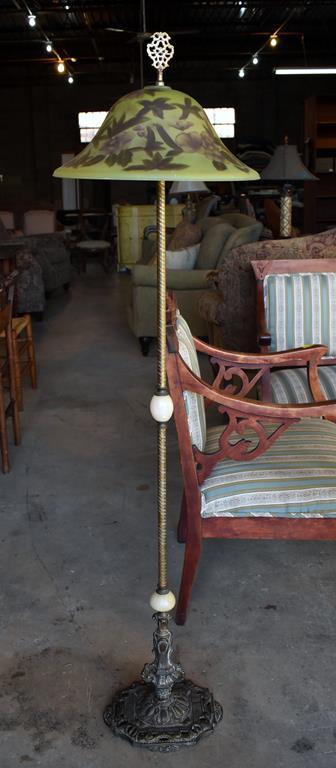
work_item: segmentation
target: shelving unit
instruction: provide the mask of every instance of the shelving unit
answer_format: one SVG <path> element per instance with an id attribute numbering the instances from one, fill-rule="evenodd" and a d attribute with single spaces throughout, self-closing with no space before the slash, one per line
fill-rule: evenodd
<path id="1" fill-rule="evenodd" d="M 306 183 L 304 197 L 304 229 L 306 233 L 312 233 L 319 232 L 332 227 L 336 227 L 336 101 L 321 99 L 310 97 L 305 101 L 305 135 L 308 158 L 304 158 L 310 170 L 318 177 L 319 181 Z M 318 172 L 318 160 L 330 158 L 328 165 L 332 170 L 325 172 Z"/>

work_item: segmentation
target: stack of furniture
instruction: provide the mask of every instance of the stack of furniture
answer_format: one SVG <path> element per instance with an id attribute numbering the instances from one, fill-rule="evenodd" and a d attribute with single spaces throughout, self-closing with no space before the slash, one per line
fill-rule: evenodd
<path id="1" fill-rule="evenodd" d="M 336 228 L 319 234 L 291 239 L 262 241 L 243 245 L 230 251 L 215 275 L 210 276 L 208 280 L 208 289 L 201 293 L 199 304 L 199 311 L 208 329 L 208 335 L 212 343 L 227 349 L 250 352 L 257 350 L 256 293 L 252 262 L 256 260 L 299 259 L 331 258 L 330 247 L 335 253 L 336 239 Z"/>
<path id="2" fill-rule="evenodd" d="M 142 241 L 144 229 L 149 225 L 155 225 L 156 221 L 156 205 L 117 205 L 116 210 L 117 232 L 117 257 L 119 270 L 129 268 L 141 259 L 142 253 Z M 183 205 L 166 205 L 166 223 L 167 227 L 175 227 L 181 219 Z"/>
<path id="3" fill-rule="evenodd" d="M 242 243 L 252 242 L 258 239 L 263 228 L 261 223 L 252 218 L 239 213 L 232 213 L 221 216 L 204 218 L 197 223 L 201 240 L 194 269 L 167 269 L 167 287 L 175 292 L 181 309 L 194 334 L 201 337 L 207 335 L 207 324 L 200 314 L 198 308 L 198 302 L 204 289 L 206 288 L 209 271 L 217 268 L 226 261 L 232 249 Z M 145 250 L 144 263 L 134 265 L 132 270 L 128 308 L 128 321 L 133 332 L 139 339 L 143 353 L 147 353 L 150 340 L 156 336 L 156 301 L 157 271 L 156 264 L 150 264 L 156 249 L 155 232 L 154 239 L 149 243 L 150 247 Z"/>

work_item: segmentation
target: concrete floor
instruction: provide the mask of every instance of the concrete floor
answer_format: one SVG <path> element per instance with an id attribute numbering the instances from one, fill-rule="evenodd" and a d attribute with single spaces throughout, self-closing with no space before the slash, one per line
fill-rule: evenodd
<path id="1" fill-rule="evenodd" d="M 102 711 L 113 691 L 132 682 L 151 655 L 152 623 L 148 599 L 155 586 L 155 427 L 147 411 L 155 376 L 155 353 L 144 359 L 126 325 L 123 294 L 127 277 L 114 275 L 107 279 L 93 264 L 86 275 L 76 279 L 71 296 L 56 294 L 50 299 L 44 324 L 34 324 L 40 379 L 37 393 L 26 387 L 22 447 L 11 449 L 12 473 L 1 477 L 1 555 L 0 768 L 17 768 L 22 765 L 47 768 L 131 768 L 143 765 L 185 768 L 222 765 L 234 768 L 334 768 L 336 764 L 336 644 L 335 615 L 336 543 L 210 542 L 205 545 L 187 626 L 174 628 L 177 652 L 188 676 L 212 689 L 224 708 L 224 718 L 214 734 L 194 748 L 165 756 L 134 749 L 111 734 L 102 721 Z M 172 587 L 177 591 L 184 549 L 174 541 L 181 485 L 173 424 L 169 436 L 169 550 Z"/>

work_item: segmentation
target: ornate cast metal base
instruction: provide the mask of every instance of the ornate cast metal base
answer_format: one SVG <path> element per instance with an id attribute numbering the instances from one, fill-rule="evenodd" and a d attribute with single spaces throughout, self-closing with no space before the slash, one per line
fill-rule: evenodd
<path id="1" fill-rule="evenodd" d="M 212 695 L 208 689 L 201 688 L 189 681 L 184 681 L 175 685 L 173 690 L 172 701 L 167 709 L 157 706 L 154 688 L 144 683 L 135 683 L 118 694 L 104 712 L 104 720 L 114 733 L 126 739 L 133 745 L 164 752 L 170 752 L 185 746 L 191 746 L 197 743 L 202 736 L 213 731 L 215 726 L 222 719 L 222 709 L 220 704 L 214 700 Z"/>
<path id="2" fill-rule="evenodd" d="M 165 752 L 173 751 L 185 746 L 191 746 L 197 743 L 202 736 L 212 731 L 222 717 L 222 709 L 219 703 L 215 702 L 210 691 L 184 679 L 184 674 L 180 664 L 172 661 L 172 636 L 168 626 L 168 614 L 156 614 L 158 625 L 154 635 L 154 661 L 145 665 L 142 675 L 144 682 L 135 682 L 129 688 L 119 692 L 104 712 L 104 720 L 114 733 L 128 740 L 131 744 Z"/>

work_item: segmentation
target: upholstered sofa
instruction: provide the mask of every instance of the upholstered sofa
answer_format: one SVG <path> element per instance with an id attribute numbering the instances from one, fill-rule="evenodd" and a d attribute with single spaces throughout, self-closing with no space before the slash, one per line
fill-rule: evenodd
<path id="1" fill-rule="evenodd" d="M 257 351 L 256 288 L 251 262 L 257 260 L 282 259 L 310 259 L 331 257 L 331 248 L 335 247 L 336 256 L 336 228 L 321 233 L 292 239 L 263 241 L 245 244 L 231 250 L 216 272 L 212 273 L 208 278 L 208 289 L 202 292 L 199 301 L 199 313 L 208 327 L 208 335 L 212 342 L 223 348 L 246 352 Z"/>
<path id="2" fill-rule="evenodd" d="M 201 337 L 207 335 L 207 322 L 198 312 L 198 302 L 206 286 L 209 271 L 215 269 L 225 261 L 230 250 L 243 243 L 252 242 L 258 239 L 263 228 L 261 223 L 252 218 L 240 213 L 233 213 L 215 217 L 208 217 L 198 223 L 202 236 L 195 269 L 167 269 L 167 287 L 175 292 L 178 304 L 194 335 Z M 128 303 L 128 322 L 133 332 L 139 339 L 143 354 L 147 354 L 150 339 L 156 336 L 156 314 L 157 270 L 156 265 L 148 263 L 156 252 L 156 239 L 155 233 L 148 238 L 148 242 L 144 241 L 143 262 L 135 264 L 132 270 Z"/>
<path id="3" fill-rule="evenodd" d="M 25 244 L 39 264 L 41 268 L 45 292 L 48 294 L 60 287 L 68 287 L 71 279 L 71 265 L 69 253 L 64 242 L 64 237 L 62 232 L 52 232 L 54 233 L 39 234 L 26 236 L 22 239 Z"/>

